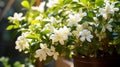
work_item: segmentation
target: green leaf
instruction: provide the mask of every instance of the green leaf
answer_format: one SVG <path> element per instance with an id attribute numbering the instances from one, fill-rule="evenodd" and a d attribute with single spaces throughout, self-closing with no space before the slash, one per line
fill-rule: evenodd
<path id="1" fill-rule="evenodd" d="M 23 67 L 25 66 L 18 61 L 17 60 L 14 64 L 14 67 Z"/>
<path id="2" fill-rule="evenodd" d="M 35 24 L 39 23 L 39 20 L 33 20 L 32 19 L 31 24 Z"/>
<path id="3" fill-rule="evenodd" d="M 30 5 L 28 1 L 26 0 L 24 1 L 23 2 L 22 0 L 21 5 L 26 8 L 30 8 Z"/>
<path id="4" fill-rule="evenodd" d="M 96 0 L 95 3 L 97 6 L 103 6 L 104 1 L 102 0 Z"/>
<path id="5" fill-rule="evenodd" d="M 9 25 L 6 29 L 6 30 L 10 30 L 19 28 L 19 25 Z"/>
<path id="6" fill-rule="evenodd" d="M 50 30 L 46 30 L 42 31 L 42 34 L 45 34 L 50 33 Z"/>
<path id="7" fill-rule="evenodd" d="M 120 2 L 119 0 L 116 4 L 116 6 L 120 7 Z"/>
<path id="8" fill-rule="evenodd" d="M 0 61 L 3 65 L 5 67 L 11 67 L 11 65 L 7 62 L 9 62 L 9 58 L 7 57 L 2 57 L 1 56 Z"/>
<path id="9" fill-rule="evenodd" d="M 31 0 L 30 5 L 32 6 L 36 1 L 37 0 Z"/>
<path id="10" fill-rule="evenodd" d="M 71 0 L 63 0 L 63 3 L 66 4 L 71 3 L 73 1 Z"/>
<path id="11" fill-rule="evenodd" d="M 85 5 L 87 5 L 88 0 L 79 0 Z"/>
<path id="12" fill-rule="evenodd" d="M 9 25 L 6 29 L 6 30 L 10 30 L 14 28 L 14 25 Z"/>
<path id="13" fill-rule="evenodd" d="M 60 3 L 63 4 L 63 1 L 65 0 L 59 0 Z"/>
<path id="14" fill-rule="evenodd" d="M 39 39 L 40 35 L 38 34 L 32 34 L 28 36 L 27 37 L 27 38 L 34 39 Z"/>

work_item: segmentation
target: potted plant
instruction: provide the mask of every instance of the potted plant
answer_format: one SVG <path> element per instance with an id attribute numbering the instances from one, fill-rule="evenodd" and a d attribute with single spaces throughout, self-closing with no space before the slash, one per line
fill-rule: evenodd
<path id="1" fill-rule="evenodd" d="M 15 48 L 21 52 L 28 53 L 34 62 L 34 58 L 39 58 L 39 61 L 49 62 L 54 59 L 55 61 L 59 57 L 71 57 L 75 58 L 79 56 L 79 57 L 86 58 L 98 58 L 111 56 L 120 54 L 120 6 L 120 2 L 116 0 L 88 0 L 52 0 L 44 1 L 38 6 L 33 6 L 35 0 L 30 0 L 32 1 L 27 0 L 23 0 L 21 4 L 26 10 L 25 14 L 20 13 L 16 13 L 12 16 L 7 19 L 9 19 L 11 23 L 7 28 L 7 30 L 16 29 L 18 29 L 16 30 L 22 34 L 17 38 L 16 42 L 16 46 Z"/>

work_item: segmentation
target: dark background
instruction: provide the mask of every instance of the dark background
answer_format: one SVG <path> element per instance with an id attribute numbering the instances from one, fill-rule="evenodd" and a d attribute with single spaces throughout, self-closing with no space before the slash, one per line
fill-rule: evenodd
<path id="1" fill-rule="evenodd" d="M 11 31 L 6 30 L 7 26 L 9 25 L 8 16 L 13 16 L 14 12 L 21 12 L 21 4 L 19 3 L 23 0 L 15 0 L 11 7 L 9 8 L 8 9 L 8 10 L 5 15 L 4 15 L 0 21 L 0 58 L 4 56 L 4 57 L 8 57 L 10 59 L 9 63 L 12 64 L 16 61 L 20 61 L 22 64 L 24 62 L 24 58 L 27 57 L 23 54 L 18 52 L 15 48 L 15 42 L 18 35 L 15 35 L 16 31 L 17 30 L 9 30 Z M 0 9 L 0 17 L 1 15 L 4 11 L 4 10 L 9 2 L 11 1 L 9 0 L 0 0 L 0 6 L 1 4 Z M 3 67 L 2 64 L 3 63 L 0 63 L 0 67 Z"/>

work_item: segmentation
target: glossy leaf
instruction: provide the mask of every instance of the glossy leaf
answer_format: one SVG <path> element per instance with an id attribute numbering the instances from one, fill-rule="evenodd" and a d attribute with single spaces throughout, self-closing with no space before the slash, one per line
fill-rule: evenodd
<path id="1" fill-rule="evenodd" d="M 26 0 L 24 1 L 22 1 L 21 5 L 26 8 L 30 8 L 30 5 L 28 1 Z"/>
<path id="2" fill-rule="evenodd" d="M 9 25 L 6 29 L 6 30 L 10 30 L 14 28 L 14 25 Z"/>
<path id="3" fill-rule="evenodd" d="M 96 0 L 95 3 L 97 6 L 103 6 L 104 1 L 102 0 Z"/>
<path id="4" fill-rule="evenodd" d="M 79 0 L 85 5 L 87 5 L 88 0 Z"/>

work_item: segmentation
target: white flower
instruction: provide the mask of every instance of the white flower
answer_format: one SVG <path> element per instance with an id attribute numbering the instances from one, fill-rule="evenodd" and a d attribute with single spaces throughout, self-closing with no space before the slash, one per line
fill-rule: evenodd
<path id="1" fill-rule="evenodd" d="M 77 25 L 76 30 L 72 32 L 75 37 L 76 35 L 77 40 L 79 38 L 79 34 L 78 34 L 82 29 L 83 31 L 83 26 L 81 25 Z"/>
<path id="2" fill-rule="evenodd" d="M 31 42 L 31 39 L 27 39 L 26 37 L 32 32 L 25 32 L 23 33 L 22 34 L 22 35 L 18 37 L 16 42 L 14 43 L 16 43 L 16 47 L 14 47 L 20 51 L 20 52 L 26 49 L 29 49 L 29 42 Z M 28 53 L 28 51 L 26 51 L 23 53 Z"/>
<path id="3" fill-rule="evenodd" d="M 110 1 L 108 0 L 104 0 L 105 3 Z"/>
<path id="4" fill-rule="evenodd" d="M 77 25 L 76 31 L 77 30 L 79 33 L 82 29 L 83 31 L 83 25 Z"/>
<path id="5" fill-rule="evenodd" d="M 74 13 L 72 9 L 68 9 L 70 10 L 66 10 L 63 14 L 65 16 L 69 14 Z"/>
<path id="6" fill-rule="evenodd" d="M 71 14 L 71 13 L 67 16 L 69 16 L 68 22 L 68 26 L 75 25 L 75 26 L 79 24 L 77 23 L 82 20 L 83 17 L 87 15 L 87 13 L 86 12 L 82 12 L 82 9 L 80 9 L 78 13 L 76 13 L 72 12 L 75 14 Z"/>
<path id="7" fill-rule="evenodd" d="M 59 0 L 48 0 L 47 7 L 51 8 L 52 7 L 56 5 L 58 2 L 59 4 Z"/>
<path id="8" fill-rule="evenodd" d="M 93 38 L 93 35 L 90 34 L 92 33 L 88 30 L 84 30 L 80 31 L 79 35 L 80 33 L 80 39 L 81 41 L 85 41 L 85 39 L 89 42 L 91 42 L 91 38 Z"/>
<path id="9" fill-rule="evenodd" d="M 16 39 L 18 40 L 14 43 L 16 43 L 16 47 L 15 48 L 19 50 L 21 53 L 21 51 L 27 49 L 25 48 L 29 48 L 28 40 L 23 36 L 20 36 Z"/>
<path id="10" fill-rule="evenodd" d="M 49 21 L 53 24 L 58 22 L 55 17 L 51 17 L 45 20 L 48 21 Z"/>
<path id="11" fill-rule="evenodd" d="M 98 18 L 97 17 L 93 17 L 93 19 L 97 24 L 98 22 Z"/>
<path id="12" fill-rule="evenodd" d="M 53 57 L 56 61 L 59 55 L 59 53 L 55 51 L 55 47 L 53 46 L 51 46 L 51 50 L 53 53 Z"/>
<path id="13" fill-rule="evenodd" d="M 105 25 L 106 29 L 108 29 L 111 33 L 112 31 L 112 25 L 108 24 Z"/>
<path id="14" fill-rule="evenodd" d="M 39 58 L 40 61 L 45 60 L 46 60 L 47 55 L 46 55 L 45 51 L 41 50 L 43 49 L 40 49 L 36 50 L 35 58 Z"/>
<path id="15" fill-rule="evenodd" d="M 90 22 L 84 22 L 82 25 L 83 28 L 85 29 L 89 29 L 89 24 L 88 23 Z"/>
<path id="16" fill-rule="evenodd" d="M 53 54 L 53 53 L 49 48 L 48 49 L 46 44 L 42 44 L 41 42 L 40 47 L 41 49 L 36 50 L 35 58 L 39 58 L 40 61 L 45 60 L 46 60 L 47 56 L 52 56 Z"/>
<path id="17" fill-rule="evenodd" d="M 96 30 L 95 31 L 96 36 L 99 38 L 99 42 L 100 41 L 104 38 L 106 37 L 106 33 L 101 31 L 102 32 L 97 33 L 99 32 Z"/>
<path id="18" fill-rule="evenodd" d="M 9 20 L 13 22 L 16 21 L 21 21 L 25 18 L 23 16 L 22 18 L 23 14 L 24 13 L 17 13 L 15 12 L 13 17 L 8 17 Z"/>
<path id="19" fill-rule="evenodd" d="M 107 2 L 106 1 L 105 8 L 100 8 L 99 11 L 102 16 L 103 14 L 103 16 L 106 20 L 108 18 L 108 14 L 113 14 L 114 16 L 114 12 L 119 10 L 119 8 L 114 8 L 115 4 L 116 3 L 109 4 L 111 3 Z"/>
<path id="20" fill-rule="evenodd" d="M 106 29 L 111 32 L 112 32 L 112 25 L 108 23 L 106 24 L 102 27 L 102 28 L 101 32 L 105 32 L 106 30 Z"/>
<path id="21" fill-rule="evenodd" d="M 34 67 L 34 65 L 30 64 L 29 67 Z"/>
<path id="22" fill-rule="evenodd" d="M 64 45 L 64 40 L 67 40 L 68 38 L 69 32 L 70 32 L 69 28 L 65 27 L 63 28 L 58 29 L 60 30 L 55 29 L 54 32 L 55 33 L 50 36 L 50 40 L 51 38 L 53 43 L 55 42 L 58 42 L 62 45 Z"/>
<path id="23" fill-rule="evenodd" d="M 75 30 L 75 31 L 72 32 L 72 33 L 76 38 L 77 40 L 79 37 L 79 33 L 78 35 L 79 32 Z"/>
<path id="24" fill-rule="evenodd" d="M 49 56 L 52 56 L 53 54 L 49 48 L 48 49 L 46 44 L 40 44 L 41 49 Z"/>
<path id="25" fill-rule="evenodd" d="M 42 31 L 47 30 L 51 31 L 49 32 L 54 32 L 54 26 L 49 23 L 47 24 L 46 24 L 44 28 L 43 27 Z"/>
<path id="26" fill-rule="evenodd" d="M 53 46 L 51 46 L 51 49 L 47 48 L 47 45 L 45 44 L 40 44 L 41 49 L 36 50 L 35 58 L 39 58 L 40 61 L 45 60 L 46 60 L 47 56 L 53 56 L 54 59 L 57 60 L 59 53 L 55 51 L 55 47 Z"/>
<path id="27" fill-rule="evenodd" d="M 60 30 L 63 34 L 63 36 L 67 36 L 70 35 L 70 28 L 67 28 L 65 25 L 62 29 L 61 27 Z M 68 39 L 68 38 L 67 37 L 67 39 Z"/>
<path id="28" fill-rule="evenodd" d="M 77 0 L 73 0 L 73 2 L 80 2 Z"/>
<path id="29" fill-rule="evenodd" d="M 76 26 L 81 19 L 82 19 L 78 13 L 74 14 L 69 14 L 68 25 L 69 26 L 75 25 Z"/>
<path id="30" fill-rule="evenodd" d="M 34 19 L 36 20 L 42 20 L 43 18 L 43 16 L 41 14 Z"/>
<path id="31" fill-rule="evenodd" d="M 64 42 L 64 41 L 61 31 L 55 29 L 54 32 L 55 33 L 50 36 L 50 39 L 52 39 L 52 43 L 57 42 L 59 41 L 61 45 L 62 44 L 63 46 Z"/>
<path id="32" fill-rule="evenodd" d="M 81 25 L 82 28 L 79 30 L 87 29 L 91 31 L 93 30 L 91 26 L 89 25 L 93 25 L 93 22 L 88 22 L 86 21 L 82 24 Z"/>
<path id="33" fill-rule="evenodd" d="M 34 10 L 36 10 L 40 12 L 44 12 L 44 10 L 45 2 L 40 2 L 42 3 L 38 6 L 32 6 L 31 8 Z"/>
<path id="34" fill-rule="evenodd" d="M 106 30 L 105 26 L 103 26 L 101 32 L 105 32 Z"/>
<path id="35" fill-rule="evenodd" d="M 59 53 L 57 52 L 55 52 L 53 57 L 56 61 L 58 58 Z"/>
<path id="36" fill-rule="evenodd" d="M 112 25 L 109 23 L 113 22 L 113 19 L 110 19 L 106 25 L 105 24 L 106 29 L 108 29 L 111 33 L 112 31 Z"/>
<path id="37" fill-rule="evenodd" d="M 79 12 L 81 19 L 85 16 L 87 16 L 87 13 L 82 11 L 82 9 L 80 9 Z M 81 21 L 81 20 L 80 19 L 80 21 Z"/>

